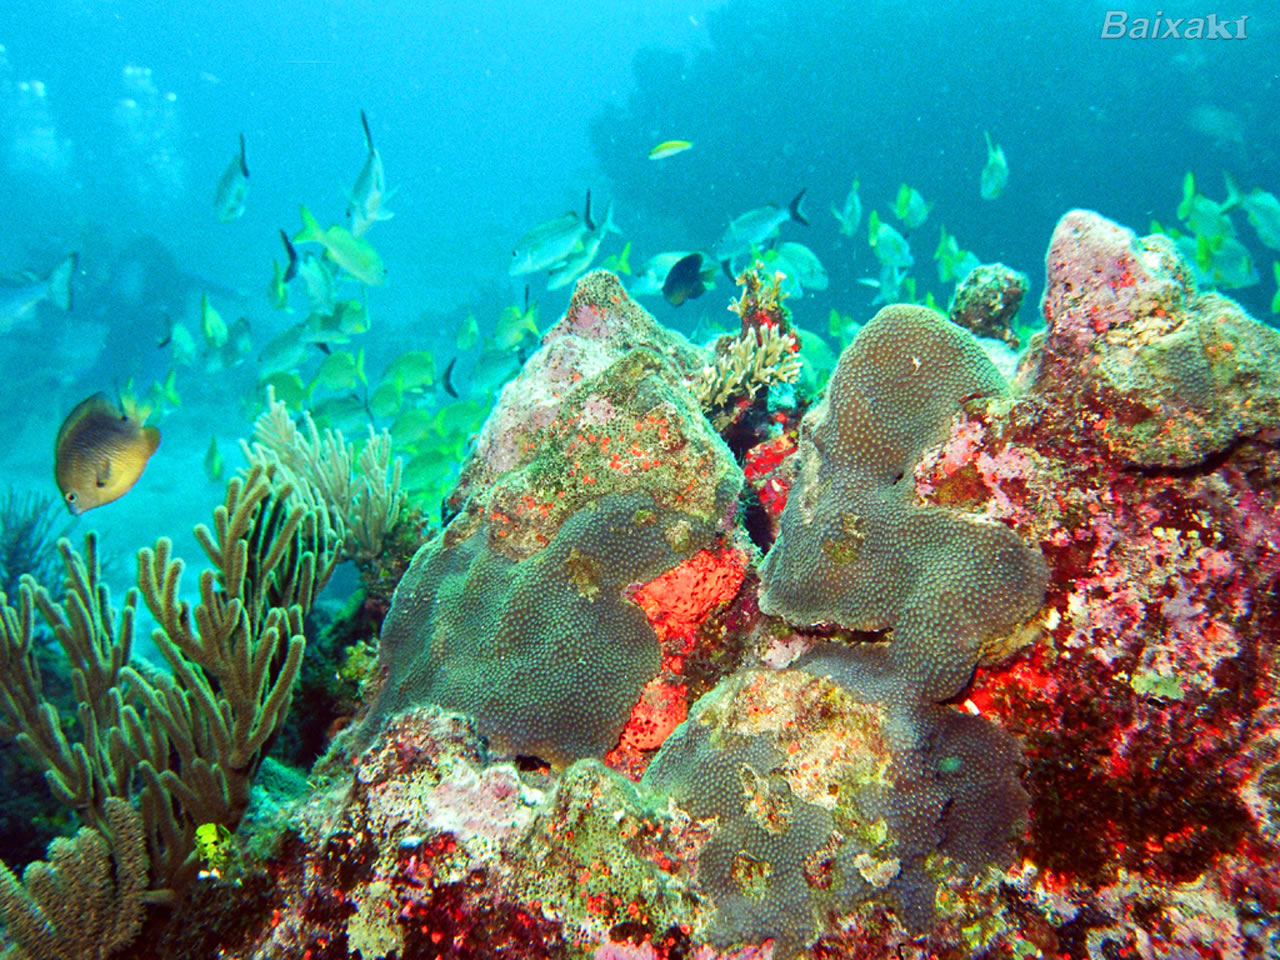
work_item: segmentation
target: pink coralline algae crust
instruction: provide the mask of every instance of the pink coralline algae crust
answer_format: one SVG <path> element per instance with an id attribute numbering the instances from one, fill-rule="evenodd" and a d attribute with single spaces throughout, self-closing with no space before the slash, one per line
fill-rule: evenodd
<path id="1" fill-rule="evenodd" d="M 1023 367 L 1026 386 L 1007 410 L 972 411 L 955 419 L 948 440 L 925 456 L 915 475 L 917 497 L 1009 525 L 1040 545 L 1051 571 L 1038 642 L 1008 663 L 981 668 L 965 699 L 968 708 L 1001 721 L 1025 746 L 1031 822 L 1009 897 L 1023 935 L 1059 957 L 1267 956 L 1280 942 L 1280 888 L 1270 867 L 1280 855 L 1280 752 L 1275 707 L 1280 609 L 1280 456 L 1274 425 L 1256 419 L 1276 401 L 1266 371 L 1280 368 L 1280 340 L 1221 297 L 1197 297 L 1188 291 L 1185 266 L 1155 238 L 1142 240 L 1092 214 L 1075 212 L 1061 222 L 1048 258 L 1047 337 Z M 1212 416 L 1187 418 L 1185 388 L 1141 379 L 1169 369 L 1166 338 L 1196 326 L 1212 390 Z M 1141 380 L 1144 409 L 1194 426 L 1191 434 L 1134 419 L 1135 386 Z M 1195 470 L 1178 466 L 1194 456 Z"/>
<path id="2" fill-rule="evenodd" d="M 714 470 L 716 465 L 707 460 L 688 462 L 687 455 L 700 453 L 701 415 L 695 404 L 671 405 L 665 392 L 645 388 L 644 379 L 655 371 L 669 380 L 691 381 L 706 361 L 705 352 L 660 325 L 627 295 L 615 276 L 598 270 L 580 279 L 565 316 L 544 335 L 541 348 L 529 358 L 518 377 L 505 386 L 448 501 L 460 508 L 468 497 L 484 499 L 520 531 L 508 531 L 514 542 L 532 537 L 534 549 L 552 537 L 558 521 L 601 492 L 597 484 L 633 487 L 636 476 L 657 469 L 664 485 L 679 490 L 684 467 Z M 686 438 L 681 430 L 690 418 L 695 437 Z"/>
<path id="3" fill-rule="evenodd" d="M 1048 327 L 1040 352 L 1032 351 L 1025 374 L 1034 381 L 1033 391 L 1047 400 L 1045 416 L 1062 420 L 1059 429 L 1075 443 L 1093 443 L 1118 460 L 1145 466 L 1191 466 L 1223 451 L 1235 441 L 1280 423 L 1280 372 L 1271 360 L 1280 348 L 1280 333 L 1251 319 L 1235 302 L 1214 293 L 1198 294 L 1188 268 L 1167 236 L 1142 237 L 1091 212 L 1078 210 L 1065 215 L 1056 227 L 1049 250 L 1043 311 Z"/>

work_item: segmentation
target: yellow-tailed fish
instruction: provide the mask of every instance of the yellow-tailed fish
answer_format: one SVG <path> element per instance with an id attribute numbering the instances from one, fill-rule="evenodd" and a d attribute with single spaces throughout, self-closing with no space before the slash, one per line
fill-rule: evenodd
<path id="1" fill-rule="evenodd" d="M 229 330 L 225 322 L 218 312 L 212 305 L 206 293 L 201 300 L 201 323 L 203 335 L 208 346 L 216 350 L 222 347 L 227 341 L 229 334 Z"/>
<path id="2" fill-rule="evenodd" d="M 529 333 L 538 337 L 537 318 L 537 304 L 530 305 L 528 285 L 524 293 L 524 309 L 514 305 L 509 306 L 504 309 L 497 322 L 494 341 L 497 348 L 503 351 L 512 349 L 519 345 Z"/>
<path id="3" fill-rule="evenodd" d="M 1280 202 L 1274 194 L 1256 188 L 1249 193 L 1242 196 L 1241 205 L 1246 212 L 1249 220 L 1256 230 L 1259 239 L 1264 245 L 1273 250 L 1280 250 Z"/>
<path id="4" fill-rule="evenodd" d="M 311 390 L 318 386 L 331 391 L 340 391 L 353 389 L 358 384 L 366 383 L 364 368 L 364 352 L 362 347 L 356 354 L 345 351 L 335 351 L 325 358 L 310 386 Z"/>
<path id="5" fill-rule="evenodd" d="M 927 218 L 931 205 L 927 204 L 918 190 L 904 183 L 899 188 L 895 201 L 894 212 L 897 218 L 902 221 L 908 230 L 913 230 L 920 226 Z"/>
<path id="6" fill-rule="evenodd" d="M 181 405 L 181 399 L 176 388 L 176 369 L 171 368 L 163 382 L 154 379 L 141 399 L 134 396 L 130 380 L 120 394 L 120 402 L 122 413 L 126 418 L 142 422 L 153 416 L 159 417 Z"/>
<path id="7" fill-rule="evenodd" d="M 273 273 L 267 288 L 268 301 L 273 308 L 279 310 L 288 310 L 288 288 L 283 279 L 284 274 L 277 261 L 273 259 Z"/>
<path id="8" fill-rule="evenodd" d="M 656 145 L 650 150 L 648 155 L 651 160 L 663 159 L 688 150 L 692 145 L 691 141 L 683 140 L 667 140 Z"/>
<path id="9" fill-rule="evenodd" d="M 215 434 L 211 439 L 210 444 L 206 452 L 203 463 L 206 475 L 211 482 L 217 482 L 222 480 L 225 466 L 225 461 L 218 447 Z"/>
<path id="10" fill-rule="evenodd" d="M 374 390 L 369 399 L 369 408 L 373 416 L 383 418 L 391 418 L 396 416 L 399 412 L 403 402 L 403 392 L 399 384 L 393 380 L 383 380 Z"/>
<path id="11" fill-rule="evenodd" d="M 331 226 L 327 231 L 322 229 L 309 210 L 304 206 L 300 209 L 303 228 L 292 238 L 294 243 L 315 242 L 323 245 L 329 257 L 344 271 L 366 285 L 377 286 L 385 282 L 386 270 L 378 253 L 365 239 L 354 236 L 349 230 L 337 225 Z"/>
<path id="12" fill-rule="evenodd" d="M 206 349 L 204 359 L 205 372 L 212 373 L 236 367 L 245 361 L 253 349 L 250 326 L 247 317 L 240 316 L 229 326 L 226 340 L 219 348 L 210 347 Z"/>
<path id="13" fill-rule="evenodd" d="M 338 302 L 331 313 L 324 314 L 314 313 L 307 318 L 302 336 L 303 342 L 321 344 L 342 344 L 348 342 L 351 336 L 366 332 L 369 328 L 369 319 L 367 311 L 360 301 L 352 299 Z"/>
<path id="14" fill-rule="evenodd" d="M 76 515 L 120 498 L 134 486 L 160 442 L 160 431 L 153 426 L 144 426 L 141 417 L 126 415 L 101 391 L 78 404 L 66 418 L 58 432 L 55 443 L 55 476 L 57 484 L 70 511 Z"/>
<path id="15" fill-rule="evenodd" d="M 291 370 L 301 366 L 308 358 L 310 354 L 309 343 L 303 339 L 306 329 L 306 322 L 296 324 L 273 337 L 259 352 L 257 359 L 260 374 L 282 370 Z"/>
<path id="16" fill-rule="evenodd" d="M 302 410 L 310 399 L 310 392 L 296 372 L 280 370 L 268 374 L 260 378 L 252 400 L 254 410 L 260 410 L 261 397 L 264 391 L 285 403 L 292 410 Z"/>
<path id="17" fill-rule="evenodd" d="M 402 391 L 420 390 L 431 386 L 435 383 L 436 371 L 434 356 L 428 351 L 412 351 L 402 354 L 391 362 L 384 371 L 383 378 L 397 383 Z"/>
<path id="18" fill-rule="evenodd" d="M 806 290 L 821 291 L 829 287 L 829 278 L 823 265 L 814 252 L 803 244 L 788 241 L 778 245 L 763 253 L 761 258 L 770 271 L 780 271 L 785 274 L 783 288 L 790 296 L 801 297 Z"/>
<path id="19" fill-rule="evenodd" d="M 306 292 L 310 313 L 331 313 L 336 305 L 337 268 L 331 260 L 308 252 L 299 262 L 297 274 L 302 280 Z"/>
<path id="20" fill-rule="evenodd" d="M 249 176 L 245 156 L 245 138 L 242 132 L 239 138 L 239 152 L 231 161 L 219 180 L 215 196 L 215 206 L 219 221 L 228 222 L 238 218 L 244 213 L 249 184 Z"/>
<path id="21" fill-rule="evenodd" d="M 880 220 L 877 211 L 872 210 L 868 220 L 869 242 L 881 263 L 894 268 L 909 268 L 914 262 L 907 240 L 892 226 Z"/>
<path id="22" fill-rule="evenodd" d="M 394 214 L 382 205 L 395 191 L 387 191 L 383 166 L 380 156 L 374 146 L 366 114 L 362 108 L 361 120 L 365 135 L 368 153 L 365 163 L 349 196 L 347 216 L 352 219 L 352 235 L 359 237 L 378 221 L 391 219 Z"/>
<path id="23" fill-rule="evenodd" d="M 844 236 L 853 236 L 860 221 L 862 213 L 862 205 L 859 193 L 860 182 L 855 176 L 850 190 L 846 197 L 843 208 L 838 210 L 833 204 L 830 210 L 839 223 L 839 232 Z"/>
<path id="24" fill-rule="evenodd" d="M 168 332 L 156 345 L 161 348 L 169 348 L 173 365 L 178 366 L 188 366 L 193 365 L 198 354 L 197 346 L 192 335 L 181 322 L 173 322 Z"/>
<path id="25" fill-rule="evenodd" d="M 632 247 L 631 241 L 627 241 L 620 253 L 608 255 L 602 263 L 603 268 L 621 275 L 631 275 L 631 268 L 629 262 L 629 257 Z"/>
<path id="26" fill-rule="evenodd" d="M 455 346 L 460 351 L 467 351 L 475 347 L 479 340 L 479 333 L 478 322 L 473 312 L 468 312 L 467 316 L 455 337 Z"/>

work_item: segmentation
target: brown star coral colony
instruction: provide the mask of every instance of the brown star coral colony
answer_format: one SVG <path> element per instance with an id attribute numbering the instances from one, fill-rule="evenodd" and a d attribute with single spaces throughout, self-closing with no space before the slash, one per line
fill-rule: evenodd
<path id="1" fill-rule="evenodd" d="M 751 270 L 740 279 L 741 334 L 702 349 L 660 326 L 603 270 L 582 278 L 566 313 L 497 402 L 448 501 L 447 524 L 412 555 L 384 619 L 368 706 L 292 796 L 261 768 L 254 804 L 234 840 L 199 845 L 209 868 L 176 911 L 148 907 L 140 939 L 118 956 L 373 958 L 591 957 L 600 960 L 793 958 L 1222 958 L 1275 956 L 1279 949 L 1280 753 L 1276 652 L 1280 624 L 1280 335 L 1216 293 L 1199 294 L 1167 237 L 1139 237 L 1091 212 L 1069 212 L 1049 243 L 1042 331 L 1008 383 L 967 328 L 1016 343 L 997 318 L 1014 314 L 1024 281 L 1004 268 L 985 269 L 951 320 L 924 306 L 886 306 L 848 345 L 821 397 L 796 389 L 798 338 L 777 286 Z M 391 536 L 379 570 L 402 569 L 405 537 Z"/>

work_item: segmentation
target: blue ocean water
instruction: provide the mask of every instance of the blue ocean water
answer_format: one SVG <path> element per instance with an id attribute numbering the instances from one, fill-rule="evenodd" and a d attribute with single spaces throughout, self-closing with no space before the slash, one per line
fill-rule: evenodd
<path id="1" fill-rule="evenodd" d="M 394 215 L 367 235 L 386 263 L 389 282 L 366 293 L 372 326 L 360 341 L 371 377 L 404 349 L 432 350 L 439 370 L 457 353 L 453 334 L 470 311 L 486 336 L 529 281 L 543 329 L 560 314 L 573 287 L 544 292 L 542 276 L 508 277 L 510 249 L 530 227 L 580 205 L 589 187 L 599 207 L 612 200 L 620 235 L 606 237 L 599 260 L 630 244 L 633 269 L 659 251 L 709 248 L 733 216 L 766 203 L 784 204 L 802 187 L 810 226 L 783 224 L 780 239 L 805 243 L 825 265 L 831 285 L 792 302 L 799 324 L 825 333 L 829 311 L 868 319 L 878 266 L 864 226 L 871 209 L 888 223 L 899 184 L 910 184 L 932 205 L 927 222 L 909 233 L 920 287 L 945 303 L 951 285 L 937 282 L 931 256 L 943 227 L 982 261 L 1000 260 L 1029 274 L 1033 286 L 1023 313 L 1033 323 L 1046 243 L 1055 220 L 1070 207 L 1091 207 L 1144 233 L 1153 219 L 1172 226 L 1188 169 L 1205 195 L 1221 201 L 1226 170 L 1246 189 L 1280 190 L 1280 23 L 1265 5 L 1213 10 L 1194 3 L 1164 4 L 1160 17 L 1247 18 L 1244 37 L 1204 39 L 1101 39 L 1109 3 L 940 4 L 681 0 L 549 4 L 523 0 L 478 4 L 371 2 L 158 5 L 134 0 L 53 0 L 36 15 L 20 4 L 0 10 L 2 144 L 0 270 L 45 272 L 72 250 L 80 254 L 70 313 L 45 304 L 0 340 L 0 402 L 9 423 L 1 473 L 8 485 L 52 493 L 52 441 L 63 416 L 86 395 L 163 381 L 173 363 L 162 343 L 176 322 L 200 334 L 200 294 L 207 293 L 226 319 L 247 318 L 254 352 L 235 369 L 178 368 L 174 384 L 183 401 L 160 422 L 165 439 L 136 489 L 79 520 L 75 530 L 101 529 L 108 551 L 125 558 L 163 533 L 176 537 L 180 554 L 199 557 L 188 531 L 221 498 L 222 482 L 207 479 L 202 461 L 213 436 L 234 470 L 258 392 L 255 352 L 296 319 L 273 310 L 265 295 L 282 228 L 294 233 L 303 203 L 325 224 L 343 223 L 346 196 L 366 156 L 359 111 L 365 110 L 386 169 Z M 251 185 L 244 216 L 219 224 L 211 201 L 243 132 Z M 715 292 L 677 309 L 652 296 L 643 301 L 660 320 L 688 332 L 725 322 L 725 278 Z M 1237 211 L 1236 228 L 1255 260 L 1260 282 L 1232 292 L 1259 318 L 1270 315 L 1273 257 Z M 1008 156 L 1009 186 L 993 201 L 979 196 L 987 130 Z M 859 178 L 864 217 L 853 237 L 841 237 L 830 211 Z M 692 149 L 654 162 L 647 151 L 663 139 L 690 139 Z M 422 401 L 427 410 L 450 402 L 440 388 Z M 1133 6 L 1127 19 L 1157 15 Z"/>

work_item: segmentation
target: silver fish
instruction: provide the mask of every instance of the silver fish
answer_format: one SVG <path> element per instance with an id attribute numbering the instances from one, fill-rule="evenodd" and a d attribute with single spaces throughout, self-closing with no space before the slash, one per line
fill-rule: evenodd
<path id="1" fill-rule="evenodd" d="M 215 198 L 215 206 L 219 221 L 228 222 L 243 216 L 249 185 L 249 174 L 245 157 L 245 138 L 242 132 L 239 137 L 239 153 L 230 162 L 218 182 Z"/>
<path id="2" fill-rule="evenodd" d="M 993 143 L 989 133 L 984 131 L 986 142 L 988 157 L 981 174 L 980 187 L 981 198 L 988 200 L 993 200 L 999 197 L 1007 185 L 1009 174 L 1009 167 L 1002 146 Z"/>
<path id="3" fill-rule="evenodd" d="M 0 332 L 7 331 L 34 314 L 37 307 L 42 302 L 48 301 L 61 310 L 66 311 L 71 308 L 71 297 L 70 280 L 76 269 L 78 261 L 78 254 L 72 253 L 59 264 L 43 279 L 28 275 L 22 283 L 0 287 Z"/>
<path id="4" fill-rule="evenodd" d="M 589 232 L 582 240 L 579 248 L 564 260 L 553 266 L 548 279 L 547 290 L 555 290 L 567 285 L 587 270 L 593 261 L 606 234 L 619 232 L 613 221 L 613 205 L 611 200 L 606 209 L 605 220 L 599 227 Z"/>
<path id="5" fill-rule="evenodd" d="M 768 205 L 748 211 L 731 221 L 713 249 L 713 256 L 728 272 L 732 272 L 732 264 L 737 258 L 763 246 L 768 240 L 777 235 L 782 224 L 790 220 L 805 225 L 809 222 L 799 207 L 806 190 L 802 189 L 792 200 L 787 208 L 780 208 L 775 205 Z"/>
<path id="6" fill-rule="evenodd" d="M 1280 204 L 1275 195 L 1257 188 L 1242 197 L 1241 204 L 1262 243 L 1273 250 L 1280 250 Z"/>
<path id="7" fill-rule="evenodd" d="M 394 214 L 382 205 L 395 192 L 387 190 L 383 163 L 374 145 L 365 112 L 361 109 L 361 120 L 365 135 L 368 152 L 365 163 L 349 196 L 347 216 L 352 219 L 352 234 L 358 238 L 376 222 L 392 218 Z"/>
<path id="8" fill-rule="evenodd" d="M 838 210 L 833 204 L 831 210 L 839 224 L 839 232 L 844 236 L 853 236 L 860 221 L 862 213 L 862 205 L 859 193 L 859 180 L 855 177 L 850 190 L 846 197 L 843 208 Z"/>
<path id="9" fill-rule="evenodd" d="M 765 254 L 764 261 L 768 269 L 779 270 L 785 274 L 784 288 L 791 296 L 802 297 L 805 290 L 821 291 L 829 288 L 829 278 L 821 262 L 810 248 L 802 244 L 791 242 L 785 242 Z"/>
<path id="10" fill-rule="evenodd" d="M 569 257 L 580 248 L 587 234 L 595 230 L 595 225 L 591 218 L 590 193 L 588 189 L 584 213 L 580 216 L 572 211 L 536 226 L 521 238 L 513 251 L 508 273 L 513 277 L 552 268 Z"/>
<path id="11" fill-rule="evenodd" d="M 310 312 L 323 314 L 332 313 L 336 303 L 336 274 L 327 261 L 308 251 L 298 263 L 296 273 L 303 281 L 306 290 Z"/>

